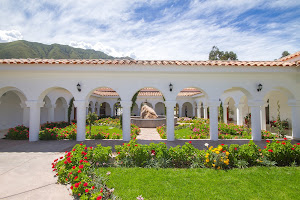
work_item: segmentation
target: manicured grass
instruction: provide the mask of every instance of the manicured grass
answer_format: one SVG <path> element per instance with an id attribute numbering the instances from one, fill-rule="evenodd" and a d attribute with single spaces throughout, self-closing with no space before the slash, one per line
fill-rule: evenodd
<path id="1" fill-rule="evenodd" d="M 116 133 L 122 135 L 122 130 L 118 128 L 107 126 L 92 126 L 92 128 L 91 132 L 94 133 L 102 132 L 107 133 L 111 133 L 109 134 Z M 89 127 L 87 127 L 87 131 L 89 131 Z"/>
<path id="2" fill-rule="evenodd" d="M 189 139 L 188 136 L 193 134 L 193 131 L 187 128 L 183 129 L 176 130 L 174 131 L 175 135 L 175 138 L 178 139 Z"/>
<path id="3" fill-rule="evenodd" d="M 134 200 L 137 196 L 142 195 L 146 200 L 153 199 L 175 200 L 176 199 L 221 199 L 255 199 L 259 200 L 264 199 L 299 199 L 300 193 L 299 187 L 300 183 L 300 167 L 253 167 L 245 169 L 220 170 L 208 169 L 163 169 L 131 168 L 101 168 L 97 169 L 99 174 L 105 174 L 110 170 L 111 174 L 109 177 L 108 186 L 115 189 L 115 195 L 127 200 Z"/>

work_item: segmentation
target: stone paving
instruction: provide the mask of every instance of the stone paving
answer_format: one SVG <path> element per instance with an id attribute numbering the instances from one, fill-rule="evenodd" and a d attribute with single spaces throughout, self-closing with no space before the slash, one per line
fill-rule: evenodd
<path id="1" fill-rule="evenodd" d="M 140 128 L 141 130 L 140 134 L 138 135 L 136 139 L 139 140 L 160 140 L 161 138 L 156 129 L 157 128 Z"/>

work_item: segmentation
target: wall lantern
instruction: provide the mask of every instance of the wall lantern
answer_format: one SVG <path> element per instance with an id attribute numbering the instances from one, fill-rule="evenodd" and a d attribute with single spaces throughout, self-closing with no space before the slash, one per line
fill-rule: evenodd
<path id="1" fill-rule="evenodd" d="M 79 82 L 77 85 L 77 89 L 80 93 L 81 91 L 81 86 Z"/>
<path id="2" fill-rule="evenodd" d="M 259 93 L 262 89 L 262 84 L 258 84 L 257 89 L 257 90 Z"/>
<path id="3" fill-rule="evenodd" d="M 173 90 L 173 86 L 170 82 L 169 88 L 171 92 Z"/>

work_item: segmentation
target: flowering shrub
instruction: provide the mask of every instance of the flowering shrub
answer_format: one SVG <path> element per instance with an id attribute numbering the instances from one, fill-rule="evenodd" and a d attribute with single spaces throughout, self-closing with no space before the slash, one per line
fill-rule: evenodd
<path id="1" fill-rule="evenodd" d="M 141 131 L 139 127 L 134 124 L 131 124 L 131 134 L 130 132 L 131 139 L 138 137 L 136 136 L 139 135 Z"/>
<path id="2" fill-rule="evenodd" d="M 279 136 L 271 133 L 270 131 L 262 130 L 261 129 L 262 139 L 272 139 L 279 138 Z"/>
<path id="3" fill-rule="evenodd" d="M 95 124 L 108 126 L 115 127 L 120 129 L 121 128 L 120 119 L 116 118 L 112 118 L 108 117 L 109 118 L 102 118 L 96 121 Z"/>
<path id="4" fill-rule="evenodd" d="M 265 149 L 263 151 L 264 154 L 267 158 L 268 159 L 276 162 L 278 166 L 288 166 L 294 163 L 300 164 L 300 143 L 298 143 L 294 145 L 292 145 L 290 141 L 286 140 L 286 137 L 284 141 L 279 141 L 275 140 L 271 142 L 267 140 L 267 145 Z"/>
<path id="5" fill-rule="evenodd" d="M 70 125 L 68 122 L 62 121 L 60 122 L 50 122 L 50 123 L 48 122 L 42 125 L 41 126 L 41 130 L 45 130 L 46 128 L 53 129 L 54 127 L 59 128 L 64 128 Z"/>
<path id="6" fill-rule="evenodd" d="M 52 167 L 58 177 L 58 182 L 65 184 L 70 184 L 73 195 L 79 196 L 81 200 L 82 199 L 108 199 L 112 197 L 113 190 L 107 188 L 105 184 L 103 179 L 95 174 L 91 170 L 93 166 L 102 166 L 107 163 L 110 157 L 111 153 L 111 147 L 103 147 L 99 145 L 94 149 L 81 144 L 76 144 L 71 152 L 65 152 L 65 156 L 54 160 Z"/>
<path id="7" fill-rule="evenodd" d="M 209 147 L 207 153 L 206 151 L 205 160 L 205 166 L 210 167 L 208 168 L 223 169 L 229 168 L 229 157 L 228 157 L 230 153 L 229 153 L 227 145 L 222 145 L 224 144 L 220 145 L 216 148 L 213 148 L 213 146 Z"/>
<path id="8" fill-rule="evenodd" d="M 18 126 L 14 127 L 16 128 L 11 128 L 9 129 L 7 134 L 5 136 L 6 139 L 19 140 L 25 140 L 29 138 L 29 128 L 22 125 Z"/>
<path id="9" fill-rule="evenodd" d="M 162 126 L 160 126 L 156 128 L 157 131 L 162 139 L 167 139 L 166 132 L 166 126 L 164 125 Z"/>

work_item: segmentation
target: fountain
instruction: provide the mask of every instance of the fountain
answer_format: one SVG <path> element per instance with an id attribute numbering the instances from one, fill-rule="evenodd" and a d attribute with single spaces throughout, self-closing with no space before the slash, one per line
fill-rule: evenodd
<path id="1" fill-rule="evenodd" d="M 143 105 L 141 109 L 141 113 L 140 116 L 131 116 L 131 122 L 141 128 L 155 128 L 166 124 L 166 117 L 163 115 L 157 115 L 155 111 L 150 107 L 147 105 Z M 174 122 L 176 125 L 177 121 L 177 117 L 174 118 Z"/>

